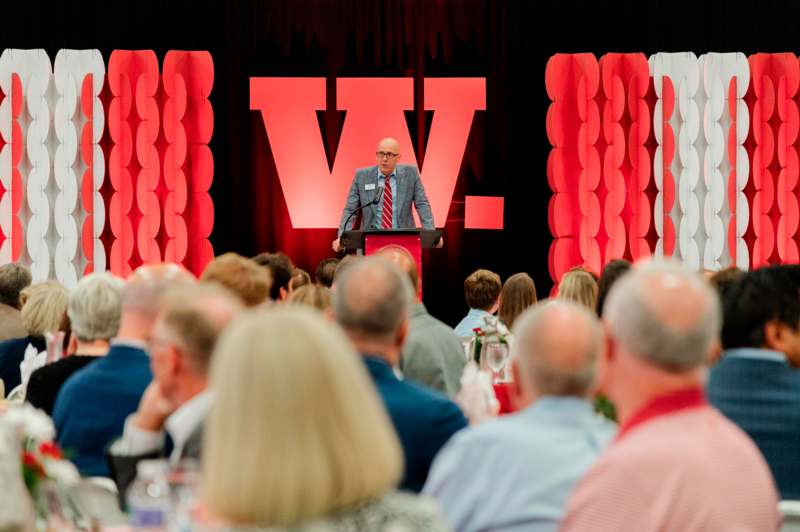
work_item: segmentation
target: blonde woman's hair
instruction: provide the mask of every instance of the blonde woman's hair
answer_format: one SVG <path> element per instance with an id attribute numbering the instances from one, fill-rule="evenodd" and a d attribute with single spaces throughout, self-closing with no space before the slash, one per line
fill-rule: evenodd
<path id="1" fill-rule="evenodd" d="M 382 494 L 397 485 L 403 469 L 402 449 L 386 412 L 361 360 L 341 331 L 313 310 L 291 306 L 252 311 L 232 324 L 219 340 L 212 360 L 211 380 L 215 401 L 205 436 L 202 486 L 205 501 L 214 514 L 234 524 L 289 526 L 341 510 Z"/>
<path id="2" fill-rule="evenodd" d="M 319 285 L 307 284 L 295 289 L 289 297 L 287 302 L 307 305 L 321 311 L 326 311 L 332 308 L 332 301 L 330 291 L 327 287 Z"/>
<path id="3" fill-rule="evenodd" d="M 20 301 L 22 305 L 21 314 L 23 324 L 30 336 L 43 336 L 45 332 L 53 332 L 59 330 L 67 310 L 69 299 L 69 294 L 66 288 L 58 282 L 50 280 L 31 285 L 20 292 Z"/>
<path id="4" fill-rule="evenodd" d="M 593 276 L 586 270 L 575 269 L 568 272 L 563 276 L 558 289 L 558 298 L 564 300 L 573 301 L 584 306 L 591 311 L 595 311 L 598 290 L 598 286 Z"/>

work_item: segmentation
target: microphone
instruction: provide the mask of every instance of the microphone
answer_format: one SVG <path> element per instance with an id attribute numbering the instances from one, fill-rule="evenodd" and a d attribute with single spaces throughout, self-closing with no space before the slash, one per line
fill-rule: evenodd
<path id="1" fill-rule="evenodd" d="M 362 210 L 370 206 L 375 205 L 379 203 L 383 195 L 385 188 L 385 180 L 378 183 L 378 191 L 372 201 L 361 206 L 354 210 L 347 218 L 344 224 L 344 231 L 347 231 L 348 224 L 353 217 Z"/>

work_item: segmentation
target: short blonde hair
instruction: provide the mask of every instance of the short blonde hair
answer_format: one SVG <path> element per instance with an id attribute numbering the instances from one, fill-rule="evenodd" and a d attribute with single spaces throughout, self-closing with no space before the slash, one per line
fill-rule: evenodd
<path id="1" fill-rule="evenodd" d="M 591 311 L 595 310 L 598 291 L 598 286 L 593 276 L 588 271 L 577 269 L 573 269 L 563 276 L 558 288 L 558 298 L 564 300 L 573 301 L 582 305 Z"/>
<path id="2" fill-rule="evenodd" d="M 21 314 L 23 324 L 30 336 L 43 336 L 45 332 L 53 332 L 59 330 L 67 310 L 69 299 L 69 294 L 66 288 L 57 281 L 50 280 L 31 285 L 20 292 L 20 302 L 22 303 Z"/>
<path id="3" fill-rule="evenodd" d="M 214 514 L 233 523 L 278 526 L 289 526 L 343 509 L 380 495 L 397 485 L 403 469 L 402 450 L 392 425 L 362 361 L 339 329 L 312 310 L 293 306 L 252 311 L 232 324 L 219 340 L 212 361 L 211 380 L 215 401 L 205 436 L 202 486 L 205 501 Z"/>
<path id="4" fill-rule="evenodd" d="M 332 305 L 332 301 L 330 291 L 327 287 L 319 285 L 307 284 L 295 289 L 289 297 L 287 302 L 307 305 L 321 311 L 325 311 L 331 309 Z"/>
<path id="5" fill-rule="evenodd" d="M 272 275 L 269 269 L 262 267 L 252 260 L 235 253 L 229 252 L 215 258 L 207 265 L 200 278 L 203 282 L 215 282 L 225 287 L 237 296 L 247 306 L 254 306 L 264 302 L 269 296 L 272 283 Z"/>

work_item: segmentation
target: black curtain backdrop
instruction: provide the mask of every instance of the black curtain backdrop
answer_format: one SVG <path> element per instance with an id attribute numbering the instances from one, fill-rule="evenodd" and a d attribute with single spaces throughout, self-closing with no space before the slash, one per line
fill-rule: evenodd
<path id="1" fill-rule="evenodd" d="M 545 171 L 549 147 L 545 131 L 545 115 L 549 104 L 543 83 L 546 60 L 556 52 L 593 52 L 598 58 L 608 52 L 709 51 L 800 52 L 800 3 L 787 0 L 779 2 L 539 2 L 523 0 L 387 0 L 173 1 L 101 2 L 16 0 L 0 4 L 4 22 L 0 35 L 0 48 L 45 48 L 53 61 L 59 48 L 98 48 L 107 62 L 113 49 L 155 49 L 160 66 L 168 49 L 209 50 L 214 59 L 215 79 L 211 100 L 216 120 L 211 145 L 216 166 L 211 194 L 215 207 L 215 225 L 211 240 L 216 253 L 235 251 L 249 256 L 265 250 L 285 250 L 300 267 L 312 272 L 318 260 L 334 254 L 329 248 L 336 230 L 292 230 L 260 112 L 249 110 L 249 78 L 253 76 L 325 76 L 328 80 L 328 109 L 335 109 L 335 77 L 413 76 L 418 96 L 425 76 L 485 76 L 487 110 L 476 113 L 446 225 L 446 249 L 424 252 L 425 301 L 432 313 L 453 325 L 466 310 L 462 292 L 463 278 L 479 266 L 494 270 L 504 278 L 523 270 L 533 276 L 541 297 L 551 289 L 547 263 L 550 240 L 547 211 L 550 194 Z M 463 230 L 463 195 L 505 196 L 505 229 L 501 231 Z M 431 114 L 419 110 L 406 114 L 418 161 L 422 163 Z M 329 110 L 319 115 L 330 162 L 336 149 L 344 114 Z"/>

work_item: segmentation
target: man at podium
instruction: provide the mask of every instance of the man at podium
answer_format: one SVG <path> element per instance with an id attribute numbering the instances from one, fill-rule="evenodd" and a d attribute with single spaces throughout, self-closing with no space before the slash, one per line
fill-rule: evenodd
<path id="1" fill-rule="evenodd" d="M 398 229 L 415 228 L 412 210 L 412 202 L 416 208 L 424 229 L 435 229 L 432 211 L 417 169 L 411 165 L 397 165 L 401 156 L 398 141 L 392 138 L 387 138 L 380 141 L 376 151 L 377 165 L 357 170 L 350 189 L 340 222 L 337 238 L 332 244 L 333 249 L 338 252 L 341 248 L 340 237 L 345 230 L 352 229 L 357 217 L 357 212 L 361 213 L 360 229 Z M 441 238 L 436 247 L 441 247 L 443 243 Z"/>

